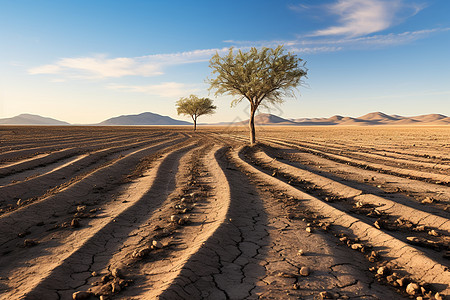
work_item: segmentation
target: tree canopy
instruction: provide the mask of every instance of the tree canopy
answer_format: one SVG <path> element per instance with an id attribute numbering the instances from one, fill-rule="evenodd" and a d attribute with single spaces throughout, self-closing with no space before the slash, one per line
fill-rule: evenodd
<path id="1" fill-rule="evenodd" d="M 184 115 L 191 116 L 194 123 L 194 131 L 196 130 L 197 124 L 197 118 L 202 115 L 207 115 L 215 113 L 216 106 L 213 105 L 213 100 L 206 98 L 200 98 L 194 95 L 190 95 L 189 97 L 184 97 L 177 101 L 176 106 L 178 115 Z"/>
<path id="2" fill-rule="evenodd" d="M 237 98 L 232 101 L 232 107 L 246 98 L 250 103 L 250 118 L 249 122 L 250 130 L 250 141 L 252 145 L 256 141 L 255 137 L 254 116 L 256 111 L 261 105 L 266 107 L 276 103 L 282 103 L 285 97 L 290 97 L 294 96 L 294 91 L 296 87 L 302 84 L 302 77 L 306 77 L 307 71 L 304 61 L 295 55 L 285 51 L 282 45 L 275 48 L 263 48 L 259 50 L 256 48 L 251 48 L 247 53 L 239 50 L 235 54 L 230 47 L 228 54 L 222 57 L 217 53 L 210 59 L 210 66 L 213 70 L 212 75 L 217 77 L 208 80 L 210 84 L 210 90 L 216 90 L 215 95 L 228 94 Z"/>

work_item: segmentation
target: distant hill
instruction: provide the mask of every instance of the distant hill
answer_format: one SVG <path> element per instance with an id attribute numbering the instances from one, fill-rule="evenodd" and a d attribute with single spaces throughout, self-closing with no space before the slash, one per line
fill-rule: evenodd
<path id="1" fill-rule="evenodd" d="M 167 116 L 162 116 L 158 114 L 147 112 L 135 115 L 123 115 L 118 117 L 114 117 L 106 120 L 96 125 L 101 125 L 105 126 L 114 125 L 191 125 L 191 123 L 174 119 Z"/>
<path id="2" fill-rule="evenodd" d="M 0 119 L 0 124 L 3 125 L 70 125 L 69 123 L 46 117 L 38 116 L 40 115 L 26 114 L 20 114 L 20 115 L 10 118 L 6 118 Z"/>
<path id="3" fill-rule="evenodd" d="M 398 115 L 388 115 L 381 112 L 373 112 L 357 118 L 340 116 L 339 114 L 328 118 L 312 118 L 286 119 L 270 114 L 262 114 L 255 116 L 255 124 L 260 125 L 286 125 L 309 126 L 330 126 L 334 125 L 353 126 L 387 125 L 450 125 L 450 117 L 439 114 L 432 114 L 410 117 L 406 117 Z M 248 124 L 248 120 L 232 124 L 236 125 L 244 125 Z"/>
<path id="4" fill-rule="evenodd" d="M 293 121 L 279 117 L 275 115 L 269 114 L 260 114 L 255 116 L 255 124 L 262 125 L 296 125 L 297 123 Z M 245 121 L 238 122 L 237 124 L 248 124 L 249 120 L 245 120 Z"/>

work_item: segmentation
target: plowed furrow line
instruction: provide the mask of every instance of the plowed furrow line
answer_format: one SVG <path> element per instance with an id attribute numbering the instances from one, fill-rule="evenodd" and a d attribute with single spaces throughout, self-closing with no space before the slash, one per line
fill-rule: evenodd
<path id="1" fill-rule="evenodd" d="M 47 165 L 63 159 L 69 158 L 69 157 L 88 152 L 97 151 L 125 144 L 129 145 L 140 141 L 142 138 L 139 139 L 135 138 L 126 138 L 118 141 L 109 141 L 105 143 L 100 141 L 86 145 L 76 145 L 76 147 L 63 149 L 58 151 L 40 155 L 23 160 L 8 164 L 0 166 L 0 177 L 3 177 L 23 171 L 32 169 Z"/>
<path id="2" fill-rule="evenodd" d="M 369 170 L 363 169 L 350 165 L 337 162 L 308 153 L 291 153 L 289 152 L 284 154 L 291 160 L 298 162 L 306 169 L 315 173 L 320 173 L 324 176 L 333 179 L 336 177 L 352 181 L 354 187 L 358 187 L 363 184 L 368 192 L 378 194 L 382 193 L 387 194 L 396 199 L 396 201 L 410 206 L 413 199 L 417 202 L 423 201 L 427 196 L 434 201 L 422 206 L 423 210 L 429 210 L 435 213 L 439 212 L 435 210 L 431 210 L 434 206 L 444 204 L 444 210 L 450 196 L 450 188 L 446 186 L 423 182 Z"/>
<path id="3" fill-rule="evenodd" d="M 289 185 L 288 184 L 260 171 L 246 162 L 243 157 L 242 149 L 239 151 L 234 151 L 233 155 L 235 159 L 240 161 L 242 167 L 254 176 L 266 181 L 269 184 L 276 186 L 287 194 L 302 200 L 299 204 L 320 214 L 329 218 L 331 223 L 336 226 L 340 226 L 362 240 L 366 240 L 383 254 L 383 256 L 390 258 L 390 262 L 403 267 L 416 280 L 428 282 L 434 285 L 435 289 L 442 290 L 445 295 L 450 292 L 448 285 L 450 281 L 450 273 L 447 267 L 436 261 L 424 255 L 423 252 L 416 249 L 388 234 L 371 226 L 360 220 L 347 214 L 320 200 Z"/>
<path id="4" fill-rule="evenodd" d="M 295 143 L 289 142 L 285 142 L 274 139 L 269 139 L 265 138 L 264 140 L 270 143 L 275 143 L 281 145 L 287 146 L 294 147 L 303 151 L 314 154 L 318 156 L 327 158 L 338 162 L 345 163 L 362 168 L 374 170 L 381 172 L 414 179 L 418 180 L 427 181 L 439 184 L 450 186 L 450 174 L 445 175 L 443 174 L 437 174 L 413 170 L 398 168 L 376 163 L 370 163 L 366 161 L 350 158 L 321 151 L 313 149 L 300 146 Z"/>
<path id="5" fill-rule="evenodd" d="M 378 211 L 383 212 L 387 214 L 405 219 L 417 224 L 435 228 L 441 230 L 447 231 L 447 234 L 450 233 L 450 220 L 446 218 L 435 215 L 407 206 L 395 202 L 370 193 L 366 193 L 362 190 L 351 187 L 341 183 L 308 171 L 281 162 L 261 151 L 257 151 L 254 155 L 259 164 L 263 165 L 271 170 L 286 174 L 300 181 L 302 180 L 313 184 L 318 188 L 330 195 L 334 195 L 343 198 L 350 199 L 356 203 L 358 201 L 364 204 L 370 204 L 375 206 Z"/>
<path id="6" fill-rule="evenodd" d="M 27 231 L 38 222 L 49 220 L 52 216 L 64 214 L 69 207 L 77 206 L 77 203 L 82 203 L 89 195 L 106 189 L 101 186 L 107 186 L 112 184 L 116 185 L 122 181 L 124 174 L 131 173 L 133 167 L 137 165 L 141 159 L 151 154 L 186 140 L 183 138 L 171 140 L 157 145 L 137 150 L 125 156 L 112 161 L 105 165 L 62 187 L 53 191 L 47 196 L 19 209 L 0 216 L 0 232 L 5 233 L 0 236 L 0 246 L 15 239 L 18 233 Z"/>
<path id="7" fill-rule="evenodd" d="M 368 299 L 385 298 L 392 298 L 393 293 L 381 290 L 374 284 L 370 290 L 370 279 L 366 281 L 367 275 L 363 276 L 352 257 L 338 251 L 325 240 L 317 235 L 309 237 L 305 230 L 301 230 L 302 222 L 284 217 L 284 205 L 253 188 L 255 183 L 250 181 L 234 167 L 234 163 L 224 158 L 219 158 L 219 162 L 230 188 L 230 204 L 225 221 L 194 255 L 185 263 L 181 272 L 169 288 L 158 299 L 314 299 L 324 290 L 335 291 L 337 295 L 351 297 L 357 294 Z M 308 278 L 300 278 L 299 269 L 305 265 L 313 266 L 314 274 Z M 301 257 L 297 255 L 300 246 L 317 255 Z M 332 269 L 341 266 L 339 272 L 345 272 L 345 279 Z M 356 294 L 344 286 L 359 290 Z M 155 299 L 150 297 L 142 297 L 142 299 Z M 302 241 L 309 240 L 306 246 Z M 340 253 L 335 256 L 330 255 L 336 252 Z M 293 290 L 295 284 L 299 289 Z"/>
<path id="8" fill-rule="evenodd" d="M 69 142 L 63 143 L 56 143 L 49 146 L 43 145 L 38 146 L 35 144 L 33 148 L 15 150 L 6 152 L 0 154 L 0 161 L 14 161 L 27 159 L 31 156 L 35 156 L 44 153 L 51 153 L 57 151 L 63 150 L 69 148 L 86 146 L 100 144 L 104 141 L 114 141 L 118 139 L 123 141 L 130 140 L 130 137 L 125 136 L 122 138 L 114 138 L 111 140 L 102 137 L 98 138 L 89 139 L 89 141 L 78 140 L 74 140 Z M 160 134 L 156 134 L 159 136 Z"/>
<path id="9" fill-rule="evenodd" d="M 28 268 L 24 270 L 16 269 L 16 273 L 20 272 L 21 280 L 27 280 L 27 273 L 33 274 L 33 282 L 27 281 L 26 289 L 14 288 L 8 296 L 24 296 L 28 299 L 60 299 L 65 292 L 73 290 L 85 284 L 87 280 L 91 275 L 92 270 L 99 270 L 105 267 L 111 257 L 124 246 L 123 242 L 131 235 L 133 230 L 141 225 L 161 204 L 174 187 L 174 178 L 180 157 L 194 145 L 190 144 L 167 152 L 154 163 L 152 168 L 142 177 L 128 186 L 115 201 L 102 207 L 102 214 L 100 218 L 93 219 L 87 224 L 73 233 L 58 241 L 57 246 L 50 247 L 51 240 L 41 242 L 38 246 L 49 252 L 33 259 L 46 261 L 45 266 L 37 270 Z"/>
<path id="10" fill-rule="evenodd" d="M 311 148 L 318 147 L 322 150 L 325 149 L 331 149 L 338 152 L 342 151 L 375 158 L 382 159 L 382 160 L 387 159 L 394 160 L 393 163 L 400 161 L 406 164 L 420 165 L 424 165 L 431 169 L 438 169 L 442 167 L 445 170 L 450 169 L 450 158 L 441 157 L 443 153 L 439 152 L 435 152 L 424 155 L 419 155 L 407 152 L 390 151 L 389 149 L 392 145 L 375 145 L 369 146 L 365 145 L 345 144 L 338 144 L 328 141 L 314 142 L 303 140 L 298 140 L 294 139 L 294 141 L 306 147 L 310 147 L 309 144 L 314 146 Z M 322 147 L 326 143 L 326 148 Z M 438 155 L 438 157 L 431 158 L 436 155 Z"/>
<path id="11" fill-rule="evenodd" d="M 50 171 L 40 175 L 35 176 L 26 180 L 10 184 L 6 186 L 0 187 L 0 202 L 2 206 L 7 205 L 12 205 L 20 199 L 26 200 L 32 197 L 37 198 L 51 188 L 63 184 L 60 182 L 71 182 L 74 177 L 81 172 L 91 172 L 97 168 L 101 168 L 103 163 L 110 164 L 115 158 L 109 158 L 116 154 L 125 155 L 131 152 L 135 152 L 137 148 L 147 148 L 149 143 L 151 148 L 156 143 L 164 142 L 168 138 L 162 138 L 151 141 L 141 142 L 118 147 L 107 148 L 90 154 L 81 156 L 77 163 L 69 164 L 64 164 L 64 162 L 60 162 Z M 27 203 L 23 201 L 22 205 Z"/>

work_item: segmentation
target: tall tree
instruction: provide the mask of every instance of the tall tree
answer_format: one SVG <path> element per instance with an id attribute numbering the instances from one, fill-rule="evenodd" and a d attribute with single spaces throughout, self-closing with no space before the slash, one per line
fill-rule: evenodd
<path id="1" fill-rule="evenodd" d="M 176 105 L 177 107 L 177 111 L 178 115 L 186 115 L 191 116 L 194 123 L 194 131 L 196 131 L 197 125 L 197 118 L 202 115 L 207 115 L 215 113 L 216 106 L 213 105 L 213 100 L 206 98 L 200 98 L 194 95 L 190 95 L 189 97 L 183 98 L 177 101 Z"/>
<path id="2" fill-rule="evenodd" d="M 250 117 L 249 121 L 250 133 L 250 141 L 252 145 L 256 142 L 254 119 L 256 110 L 261 106 L 267 106 L 277 103 L 282 103 L 285 97 L 294 96 L 294 89 L 302 83 L 302 77 L 306 77 L 307 73 L 303 60 L 288 52 L 281 45 L 274 49 L 265 47 L 259 50 L 256 48 L 252 48 L 247 52 L 238 50 L 236 54 L 233 53 L 233 48 L 230 48 L 228 54 L 222 57 L 217 53 L 210 59 L 210 66 L 213 70 L 212 75 L 217 75 L 216 78 L 209 79 L 210 89 L 216 90 L 215 95 L 229 94 L 229 95 L 239 97 L 231 102 L 232 107 L 246 98 L 250 103 Z"/>

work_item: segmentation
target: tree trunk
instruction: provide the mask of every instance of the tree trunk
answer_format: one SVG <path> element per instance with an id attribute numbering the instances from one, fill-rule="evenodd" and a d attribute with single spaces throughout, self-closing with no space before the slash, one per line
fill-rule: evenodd
<path id="1" fill-rule="evenodd" d="M 256 141 L 255 134 L 255 127 L 254 120 L 256 109 L 257 108 L 251 107 L 251 112 L 249 121 L 250 133 L 250 141 L 251 145 L 254 145 Z"/>
<path id="2" fill-rule="evenodd" d="M 195 117 L 194 119 L 194 131 L 196 131 L 196 125 L 197 127 L 196 123 L 197 119 Z"/>

